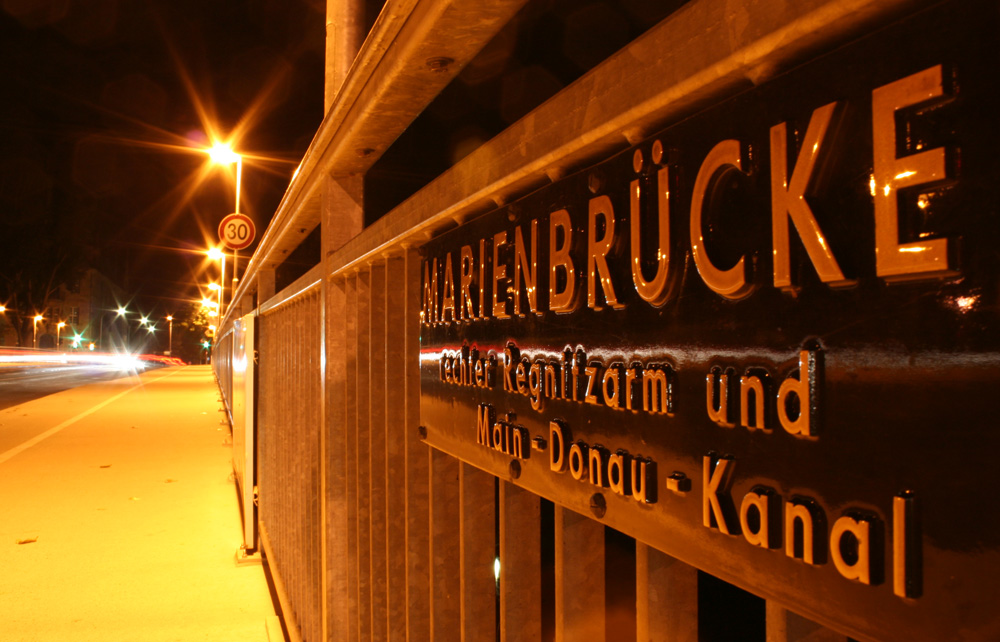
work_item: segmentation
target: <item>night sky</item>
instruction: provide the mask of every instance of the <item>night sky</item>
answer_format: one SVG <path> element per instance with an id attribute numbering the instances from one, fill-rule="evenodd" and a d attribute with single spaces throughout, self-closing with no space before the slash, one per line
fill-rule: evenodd
<path id="1" fill-rule="evenodd" d="M 219 276 L 202 254 L 208 245 L 217 243 L 216 229 L 222 217 L 233 211 L 235 167 L 214 166 L 198 148 L 210 146 L 212 139 L 233 140 L 235 150 L 244 155 L 241 211 L 255 218 L 260 238 L 323 116 L 324 0 L 0 0 L 0 287 L 17 270 L 40 274 L 70 267 L 97 267 L 151 313 L 165 314 L 198 295 L 197 285 Z"/>

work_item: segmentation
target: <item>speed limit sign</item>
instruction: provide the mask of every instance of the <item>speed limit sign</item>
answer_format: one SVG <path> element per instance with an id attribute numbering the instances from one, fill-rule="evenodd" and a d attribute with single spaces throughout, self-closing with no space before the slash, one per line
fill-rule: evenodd
<path id="1" fill-rule="evenodd" d="M 223 218 L 219 226 L 218 230 L 220 241 L 232 250 L 241 250 L 246 248 L 255 240 L 255 226 L 251 219 L 245 214 L 230 214 Z"/>

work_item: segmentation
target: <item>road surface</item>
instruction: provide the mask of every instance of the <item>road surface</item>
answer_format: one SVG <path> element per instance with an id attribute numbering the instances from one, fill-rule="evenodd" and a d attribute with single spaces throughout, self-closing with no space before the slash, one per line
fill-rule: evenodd
<path id="1" fill-rule="evenodd" d="M 15 367 L 0 367 L 0 409 L 8 408 L 25 402 L 79 386 L 129 376 L 133 373 L 114 367 L 94 365 L 66 365 L 60 366 Z"/>

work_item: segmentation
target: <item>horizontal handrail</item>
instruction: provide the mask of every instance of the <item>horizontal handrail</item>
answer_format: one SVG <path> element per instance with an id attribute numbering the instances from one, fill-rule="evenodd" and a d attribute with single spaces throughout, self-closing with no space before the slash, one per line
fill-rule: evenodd
<path id="1" fill-rule="evenodd" d="M 387 4 L 361 49 L 335 101 L 318 130 L 247 267 L 232 300 L 241 300 L 260 269 L 272 269 L 291 253 L 319 223 L 321 192 L 327 176 L 363 175 L 407 127 L 527 0 L 494 0 L 487 4 L 474 0 L 403 0 Z"/>
<path id="2" fill-rule="evenodd" d="M 322 281 L 323 265 L 319 263 L 291 284 L 265 302 L 259 304 L 259 313 L 263 315 L 287 304 L 319 287 Z"/>
<path id="3" fill-rule="evenodd" d="M 781 10 L 751 12 L 739 38 L 725 28 L 725 4 L 710 0 L 691 2 L 473 152 L 335 252 L 329 259 L 330 275 L 346 270 L 399 246 L 419 245 L 433 234 L 509 202 L 608 155 L 628 147 L 662 127 L 712 101 L 758 83 L 800 59 L 804 53 L 832 45 L 927 2 L 923 0 L 813 0 L 786 4 Z M 669 46 L 677 41 L 686 43 L 683 49 Z"/>

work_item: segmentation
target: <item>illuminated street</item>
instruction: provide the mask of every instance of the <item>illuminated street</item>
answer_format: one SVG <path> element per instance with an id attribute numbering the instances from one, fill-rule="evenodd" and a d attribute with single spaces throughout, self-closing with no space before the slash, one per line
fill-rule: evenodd
<path id="1" fill-rule="evenodd" d="M 104 381 L 109 381 L 126 375 L 114 367 L 95 365 L 65 365 L 54 367 L 40 367 L 24 368 L 0 367 L 0 410 L 51 394 L 83 385 Z"/>
<path id="2" fill-rule="evenodd" d="M 268 625 L 282 639 L 261 564 L 235 564 L 241 539 L 239 514 L 231 474 L 231 438 L 218 410 L 217 389 L 208 366 L 159 369 L 71 389 L 0 411 L 0 567 L 0 637 L 4 642 L 114 640 L 268 640 Z"/>

